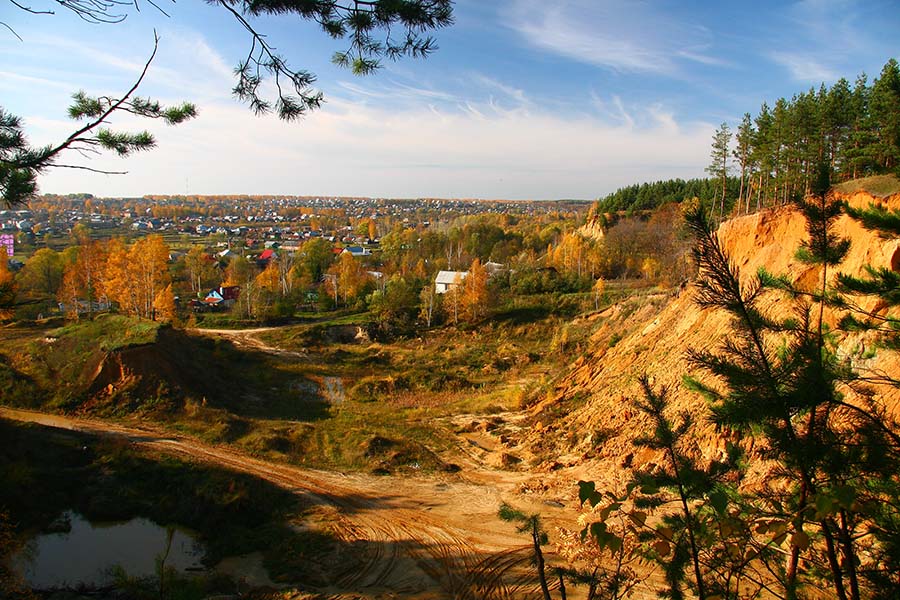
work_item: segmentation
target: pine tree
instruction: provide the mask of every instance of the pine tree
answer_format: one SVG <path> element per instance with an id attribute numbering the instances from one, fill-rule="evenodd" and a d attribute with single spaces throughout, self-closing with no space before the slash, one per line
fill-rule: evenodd
<path id="1" fill-rule="evenodd" d="M 879 168 L 885 171 L 896 171 L 900 174 L 900 66 L 895 59 L 890 59 L 884 66 L 879 77 L 874 83 L 871 90 L 870 103 L 872 118 L 878 125 L 876 131 L 876 140 L 874 146 L 875 160 Z"/>
<path id="2" fill-rule="evenodd" d="M 749 190 L 749 178 L 752 177 L 752 158 L 751 151 L 755 132 L 750 113 L 745 113 L 736 135 L 736 147 L 733 153 L 733 157 L 738 161 L 740 171 L 739 190 L 737 202 L 737 206 L 745 205 L 745 212 L 749 212 L 750 191 Z"/>
<path id="3" fill-rule="evenodd" d="M 710 156 L 711 160 L 710 165 L 706 168 L 706 172 L 720 181 L 721 189 L 721 193 L 719 199 L 720 206 L 719 211 L 720 216 L 724 216 L 724 208 L 727 191 L 729 148 L 731 140 L 732 134 L 727 123 L 723 122 L 713 135 L 713 142 Z"/>
<path id="4" fill-rule="evenodd" d="M 872 565 L 861 533 L 879 521 L 872 506 L 888 513 L 876 553 L 892 560 L 891 540 L 896 540 L 900 498 L 896 497 L 899 443 L 896 428 L 877 405 L 848 402 L 840 389 L 852 385 L 857 376 L 837 354 L 825 323 L 826 305 L 847 306 L 829 285 L 829 271 L 839 265 L 850 243 L 835 236 L 833 228 L 843 204 L 824 193 L 828 167 L 826 163 L 814 189 L 819 192 L 797 205 L 807 220 L 808 238 L 798 251 L 798 258 L 818 268 L 820 279 L 816 289 L 796 289 L 788 280 L 761 272 L 752 283 L 744 285 L 722 249 L 702 208 L 688 214 L 688 222 L 697 237 L 696 256 L 701 272 L 697 299 L 701 306 L 726 310 L 735 317 L 735 330 L 719 350 L 695 350 L 689 355 L 693 364 L 714 376 L 721 386 L 693 384 L 710 398 L 714 423 L 750 434 L 764 443 L 766 457 L 780 465 L 765 492 L 765 504 L 758 504 L 758 510 L 773 510 L 772 517 L 792 523 L 791 547 L 784 583 L 788 598 L 796 598 L 804 582 L 815 575 L 802 569 L 801 554 L 811 561 L 811 532 L 820 543 L 815 550 L 825 557 L 824 570 L 828 584 L 838 598 L 857 600 L 863 595 L 863 579 L 874 583 L 879 575 L 898 566 Z M 795 318 L 777 319 L 761 308 L 766 291 L 785 292 L 795 299 Z"/>

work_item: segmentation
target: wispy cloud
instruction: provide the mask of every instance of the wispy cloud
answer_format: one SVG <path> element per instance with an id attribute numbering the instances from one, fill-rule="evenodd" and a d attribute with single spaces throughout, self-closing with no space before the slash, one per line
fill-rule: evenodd
<path id="1" fill-rule="evenodd" d="M 460 102 L 461 98 L 453 94 L 444 91 L 410 85 L 394 80 L 389 82 L 364 85 L 347 80 L 337 82 L 338 87 L 350 94 L 342 94 L 346 98 L 357 100 L 371 100 L 388 101 L 405 106 L 412 104 L 423 104 L 439 102 L 454 103 Z"/>
<path id="2" fill-rule="evenodd" d="M 814 83 L 828 81 L 833 81 L 840 77 L 837 70 L 822 63 L 817 56 L 811 55 L 786 52 L 771 52 L 769 56 L 775 62 L 787 70 L 796 81 Z"/>
<path id="3" fill-rule="evenodd" d="M 175 128 L 149 124 L 159 143 L 158 150 L 123 161 L 108 156 L 91 163 L 98 168 L 127 169 L 130 175 L 111 179 L 80 172 L 55 171 L 40 180 L 44 191 L 85 190 L 100 194 L 184 193 L 187 180 L 191 193 L 269 193 L 378 195 L 399 197 L 434 196 L 518 198 L 595 197 L 638 180 L 699 176 L 706 161 L 712 127 L 705 124 L 680 124 L 661 107 L 646 108 L 646 125 L 634 127 L 600 117 L 563 115 L 549 109 L 493 111 L 471 103 L 454 112 L 432 110 L 429 106 L 399 110 L 333 98 L 326 107 L 291 127 L 273 118 L 256 118 L 242 106 L 216 104 L 206 106 L 197 120 Z"/>
<path id="4" fill-rule="evenodd" d="M 791 35 L 786 38 L 778 37 L 780 50 L 771 51 L 767 55 L 772 61 L 786 70 L 794 80 L 805 83 L 831 82 L 848 73 L 848 69 L 858 68 L 859 54 L 869 36 L 868 29 L 860 26 L 859 8 L 860 4 L 851 0 L 802 0 L 785 8 L 785 14 Z"/>
<path id="5" fill-rule="evenodd" d="M 168 33 L 143 94 L 165 97 L 182 93 L 191 99 L 208 94 L 200 103 L 199 118 L 173 128 L 124 115 L 113 124 L 118 130 L 148 129 L 158 138 L 158 150 L 123 160 L 108 155 L 91 160 L 91 167 L 130 171 L 126 177 L 107 177 L 75 170 L 54 170 L 39 180 L 44 192 L 88 191 L 102 195 L 136 195 L 152 193 L 260 193 L 369 195 L 402 197 L 435 196 L 515 198 L 595 197 L 636 181 L 700 175 L 707 158 L 711 126 L 701 123 L 682 123 L 661 104 L 635 105 L 616 95 L 600 97 L 586 98 L 581 110 L 565 110 L 495 73 L 459 69 L 437 84 L 394 73 L 388 78 L 339 83 L 324 107 L 296 124 L 286 124 L 273 117 L 259 118 L 229 98 L 231 72 L 216 50 L 200 37 Z M 72 124 L 25 114 L 37 143 L 57 139 L 68 132 Z M 120 79 L 132 58 L 115 67 L 106 56 L 93 57 L 110 63 L 112 76 Z M 92 52 L 103 52 L 100 44 L 90 46 Z"/>
<path id="6" fill-rule="evenodd" d="M 8 71 L 0 71 L 0 89 L 15 89 L 24 84 L 32 87 L 51 88 L 59 90 L 71 91 L 71 86 L 49 78 L 23 75 Z"/>
<path id="7" fill-rule="evenodd" d="M 494 93 L 498 92 L 504 97 L 517 105 L 522 107 L 531 105 L 531 102 L 523 89 L 506 84 L 496 79 L 480 73 L 473 73 L 468 80 Z"/>
<path id="8" fill-rule="evenodd" d="M 710 53 L 713 36 L 705 26 L 683 20 L 651 2 L 620 0 L 601 2 L 590 0 L 566 0 L 558 2 L 547 2 L 540 0 L 514 0 L 510 26 L 532 45 L 583 63 L 591 64 L 622 72 L 643 72 L 674 76 L 681 76 L 684 63 L 690 62 L 723 66 L 725 62 Z"/>

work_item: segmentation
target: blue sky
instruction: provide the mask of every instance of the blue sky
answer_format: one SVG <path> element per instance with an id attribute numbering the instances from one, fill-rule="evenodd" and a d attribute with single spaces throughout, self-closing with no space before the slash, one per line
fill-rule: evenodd
<path id="1" fill-rule="evenodd" d="M 172 128 L 118 117 L 113 124 L 120 129 L 150 129 L 158 137 L 158 149 L 129 159 L 68 157 L 67 161 L 129 173 L 120 177 L 57 169 L 40 178 L 41 192 L 117 195 L 221 193 L 509 198 L 514 199 L 595 198 L 635 182 L 704 176 L 713 129 L 724 120 L 734 126 L 745 112 L 756 113 L 761 103 L 866 72 L 872 80 L 890 57 L 900 57 L 900 1 L 807 0 L 800 2 L 703 2 L 614 0 L 457 0 L 454 27 L 436 32 L 439 50 L 426 60 L 389 61 L 379 73 L 361 78 L 330 64 L 332 53 L 345 47 L 298 19 L 266 18 L 256 24 L 292 65 L 315 72 L 326 106 L 298 123 L 283 123 L 273 116 L 257 117 L 231 97 L 232 69 L 250 48 L 246 34 L 225 11 L 195 0 L 159 1 L 172 16 L 166 18 L 145 2 L 120 25 L 90 25 L 61 10 L 54 16 L 29 15 L 6 3 L 0 4 L 0 18 L 23 38 L 22 42 L 0 27 L 0 107 L 24 118 L 31 142 L 39 145 L 61 139 L 75 128 L 64 116 L 72 91 L 116 95 L 131 85 L 151 51 L 154 27 L 160 36 L 160 51 L 140 92 L 166 102 L 194 101 L 201 111 L 197 120 Z M 31 0 L 33 9 L 55 4 L 46 0 Z"/>

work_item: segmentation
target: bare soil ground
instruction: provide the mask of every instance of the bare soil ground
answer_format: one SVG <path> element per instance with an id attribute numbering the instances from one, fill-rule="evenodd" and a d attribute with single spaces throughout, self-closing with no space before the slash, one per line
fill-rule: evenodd
<path id="1" fill-rule="evenodd" d="M 255 335 L 259 333 L 276 330 L 278 327 L 258 327 L 260 328 L 238 329 L 204 329 L 198 328 L 188 329 L 189 332 L 197 334 L 223 337 L 229 340 L 237 347 L 244 347 L 283 357 L 303 358 L 307 358 L 307 354 L 303 352 L 298 352 L 290 351 L 266 344 Z"/>
<path id="2" fill-rule="evenodd" d="M 361 594 L 368 596 L 399 595 L 418 598 L 491 598 L 528 597 L 539 594 L 527 539 L 497 517 L 498 508 L 505 499 L 526 511 L 539 512 L 546 521 L 573 524 L 573 514 L 564 508 L 516 493 L 526 475 L 482 468 L 470 480 L 456 473 L 431 477 L 398 477 L 318 471 L 259 460 L 224 447 L 209 445 L 192 438 L 175 436 L 149 425 L 136 426 L 28 411 L 0 408 L 0 417 L 103 436 L 123 438 L 136 446 L 202 461 L 260 477 L 307 498 L 320 507 L 319 515 L 344 542 L 360 549 L 363 567 L 355 566 L 335 579 L 330 589 L 320 590 L 328 595 Z"/>

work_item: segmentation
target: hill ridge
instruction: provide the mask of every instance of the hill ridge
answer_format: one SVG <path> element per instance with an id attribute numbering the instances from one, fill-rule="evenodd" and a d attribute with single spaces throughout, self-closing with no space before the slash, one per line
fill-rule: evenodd
<path id="1" fill-rule="evenodd" d="M 630 399 L 640 396 L 638 377 L 646 372 L 657 386 L 669 387 L 673 411 L 685 411 L 695 417 L 695 454 L 706 461 L 723 457 L 727 441 L 734 441 L 736 433 L 719 430 L 703 419 L 706 401 L 682 385 L 682 377 L 693 373 L 685 355 L 688 348 L 716 347 L 731 330 L 730 316 L 722 311 L 698 308 L 694 302 L 694 287 L 690 285 L 677 291 L 659 310 L 637 310 L 626 325 L 632 332 L 617 341 L 610 339 L 610 332 L 601 327 L 591 340 L 591 349 L 560 378 L 554 390 L 532 410 L 533 432 L 521 439 L 521 452 L 529 454 L 547 482 L 571 485 L 573 479 L 588 478 L 613 488 L 623 480 L 622 469 L 650 466 L 659 459 L 655 451 L 634 448 L 633 438 L 649 430 L 649 421 L 630 406 Z M 786 274 L 799 287 L 817 282 L 820 270 L 800 262 L 794 253 L 806 234 L 804 217 L 792 206 L 782 206 L 725 221 L 718 230 L 719 238 L 746 283 L 762 266 L 773 274 Z M 900 240 L 884 240 L 844 215 L 837 222 L 835 231 L 853 241 L 846 259 L 833 273 L 862 274 L 866 265 L 900 270 Z M 870 333 L 841 334 L 839 351 L 851 359 L 855 368 L 876 368 L 900 376 L 900 362 L 894 352 L 874 352 L 874 336 Z M 892 208 L 900 208 L 900 193 L 880 199 L 862 191 L 843 196 L 849 203 L 858 207 L 878 202 Z M 773 293 L 765 298 L 765 308 L 783 316 L 792 303 L 782 295 Z M 900 409 L 900 390 L 886 388 L 878 390 L 894 414 Z M 876 308 L 873 301 L 861 301 L 866 309 Z M 609 318 L 615 306 L 599 317 Z"/>

